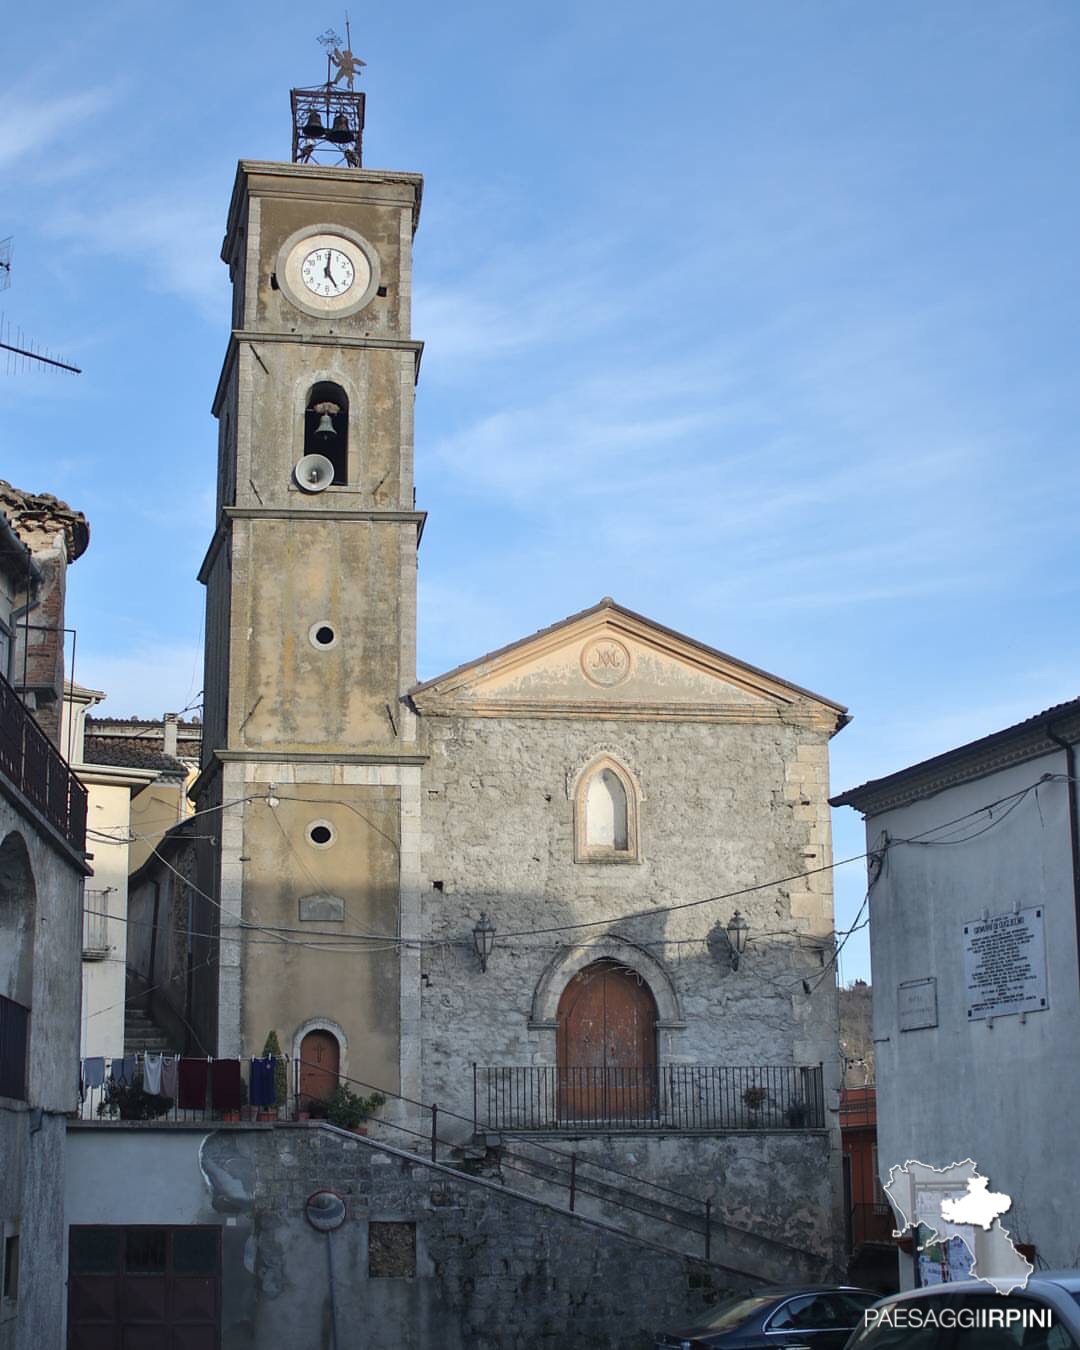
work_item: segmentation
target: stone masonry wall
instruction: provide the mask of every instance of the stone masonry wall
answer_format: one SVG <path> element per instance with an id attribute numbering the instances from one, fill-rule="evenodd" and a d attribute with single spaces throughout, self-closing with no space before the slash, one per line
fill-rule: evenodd
<path id="1" fill-rule="evenodd" d="M 222 1350 L 282 1345 L 294 1350 L 324 1350 L 332 1344 L 331 1317 L 336 1317 L 337 1345 L 363 1344 L 374 1350 L 411 1350 L 436 1345 L 448 1350 L 509 1350 L 553 1344 L 572 1348 L 649 1347 L 657 1330 L 693 1323 L 726 1288 L 745 1288 L 748 1281 L 708 1264 L 627 1239 L 597 1224 L 506 1193 L 498 1187 L 324 1125 L 225 1128 L 210 1132 L 154 1126 L 73 1126 L 69 1133 L 70 1174 L 66 1223 L 217 1223 L 223 1228 Z M 333 1189 L 346 1203 L 345 1223 L 329 1237 L 314 1230 L 304 1218 L 305 1201 L 317 1189 Z M 146 1179 L 142 1187 L 117 1187 L 114 1176 L 128 1171 Z"/>
<path id="2" fill-rule="evenodd" d="M 551 1028 L 532 1026 L 537 989 L 547 968 L 581 943 L 593 943 L 599 959 L 611 934 L 652 957 L 650 987 L 672 1025 L 661 1039 L 661 1062 L 708 1064 L 815 1064 L 836 1059 L 834 980 L 825 980 L 807 997 L 801 982 L 820 976 L 833 925 L 830 874 L 644 919 L 620 919 L 626 912 L 693 902 L 828 863 L 829 839 L 820 808 L 827 790 L 825 734 L 779 723 L 727 725 L 478 718 L 423 719 L 430 759 L 423 790 L 424 937 L 436 944 L 424 962 L 424 1082 L 426 1098 L 458 1106 L 471 1099 L 471 1064 L 553 1063 Z M 605 749 L 627 765 L 640 783 L 641 863 L 575 862 L 569 778 Z M 750 921 L 748 948 L 737 973 L 709 950 L 709 933 L 726 924 L 737 907 Z M 483 909 L 499 929 L 487 974 L 479 972 L 471 932 Z M 577 931 L 513 935 L 592 920 L 598 926 Z"/>
<path id="3" fill-rule="evenodd" d="M 827 1107 L 838 1079 L 835 981 L 829 969 L 833 923 L 831 873 L 825 872 L 748 894 L 639 919 L 619 918 L 629 912 L 694 902 L 829 864 L 827 738 L 823 730 L 781 723 L 731 723 L 456 716 L 420 719 L 430 757 L 423 788 L 423 935 L 431 944 L 423 954 L 423 1098 L 472 1118 L 473 1066 L 554 1066 L 558 996 L 577 969 L 607 955 L 635 969 L 657 998 L 659 1065 L 770 1066 L 823 1064 Z M 817 1141 L 805 1147 L 825 1185 L 809 1189 L 790 1152 L 778 1170 L 733 1167 L 733 1144 L 713 1166 L 689 1165 L 677 1138 L 650 1142 L 643 1165 L 650 1174 L 702 1195 L 739 1175 L 732 1211 L 776 1236 L 790 1231 L 796 1216 L 806 1244 L 828 1252 L 838 1233 L 839 1141 L 833 1113 L 826 1111 L 829 1145 L 823 1159 Z M 612 754 L 640 785 L 641 863 L 575 862 L 572 784 L 578 771 L 600 753 Z M 749 942 L 738 971 L 732 971 L 718 934 L 737 907 L 749 921 Z M 498 929 L 487 973 L 480 972 L 471 937 L 482 910 Z M 541 931 L 593 920 L 595 928 Z"/>
<path id="4" fill-rule="evenodd" d="M 0 798 L 0 840 L 4 845 L 0 876 L 0 994 L 30 1007 L 26 1100 L 0 1098 L 0 1223 L 20 1237 L 20 1272 L 17 1301 L 0 1308 L 0 1350 L 33 1346 L 42 1350 L 61 1350 L 62 1316 L 55 1290 L 62 1286 L 65 1256 L 62 1202 L 65 1149 L 65 1115 L 78 1106 L 82 871 L 69 851 L 43 826 L 34 824 L 28 804 L 17 810 L 15 792 L 6 785 Z"/>

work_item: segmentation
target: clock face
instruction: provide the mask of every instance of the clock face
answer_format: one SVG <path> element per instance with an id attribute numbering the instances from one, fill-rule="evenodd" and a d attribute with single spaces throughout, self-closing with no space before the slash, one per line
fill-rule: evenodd
<path id="1" fill-rule="evenodd" d="M 324 297 L 336 297 L 344 295 L 354 284 L 356 272 L 353 262 L 342 249 L 331 247 L 313 249 L 304 259 L 301 266 L 301 276 L 304 284 L 313 294 Z"/>
<path id="2" fill-rule="evenodd" d="M 280 248 L 277 261 L 276 277 L 278 285 L 293 306 L 314 317 L 343 318 L 358 312 L 370 303 L 379 286 L 379 260 L 377 252 L 362 236 L 343 226 L 307 228 L 290 236 Z"/>

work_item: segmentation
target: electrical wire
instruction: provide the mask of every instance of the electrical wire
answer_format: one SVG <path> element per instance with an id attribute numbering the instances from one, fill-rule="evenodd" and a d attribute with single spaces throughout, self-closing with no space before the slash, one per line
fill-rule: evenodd
<path id="1" fill-rule="evenodd" d="M 783 877 L 699 899 L 598 919 L 499 934 L 500 946 L 515 938 L 552 935 L 664 915 L 750 894 L 822 873 L 871 857 L 882 858 L 889 849 L 902 845 L 945 846 L 968 842 L 1001 824 L 1029 794 L 1048 781 L 1066 781 L 1067 775 L 1045 775 L 1037 782 L 912 836 L 888 840 L 885 851 L 869 851 Z M 437 939 L 373 933 L 337 933 L 326 930 L 299 929 L 286 925 L 256 924 L 241 920 L 236 926 L 250 942 L 268 945 L 287 945 L 335 954 L 376 952 L 407 948 L 445 949 L 470 946 L 467 939 Z M 869 925 L 869 917 L 862 919 L 878 876 L 874 877 L 852 925 L 846 930 L 832 930 L 827 934 L 810 934 L 790 929 L 773 930 L 754 936 L 755 943 L 768 936 L 793 937 L 799 942 L 815 948 L 831 937 L 835 947 L 829 961 L 806 992 L 812 994 L 834 966 L 851 935 Z M 979 829 L 957 839 L 927 839 L 969 821 L 1008 802 L 1008 809 Z M 224 906 L 193 883 L 154 848 L 150 851 L 187 887 L 221 911 Z M 236 799 L 194 813 L 186 819 L 260 800 L 269 801 L 269 792 Z M 642 941 L 644 947 L 707 944 L 707 937 Z M 351 803 L 340 799 L 284 795 L 277 793 L 278 799 L 353 807 Z M 277 815 L 274 819 L 288 845 L 313 883 L 319 885 L 299 854 Z M 808 981 L 799 979 L 786 985 L 758 971 L 757 977 L 777 988 L 791 990 Z M 614 932 L 592 940 L 585 945 L 601 945 L 622 940 Z M 547 950 L 549 944 L 523 944 L 517 950 Z M 220 941 L 220 935 L 191 932 L 193 936 Z M 254 938 L 253 932 L 267 935 L 261 939 Z M 564 944 L 550 944 L 556 950 Z M 193 836 L 210 839 L 215 836 Z"/>

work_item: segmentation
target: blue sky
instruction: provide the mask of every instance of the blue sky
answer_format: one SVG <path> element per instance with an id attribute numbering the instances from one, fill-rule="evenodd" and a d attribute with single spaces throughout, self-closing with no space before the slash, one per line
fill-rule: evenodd
<path id="1" fill-rule="evenodd" d="M 1080 200 L 1080 9 L 1073 0 L 715 0 L 660 9 L 634 1 L 536 5 L 417 3 L 350 15 L 368 97 L 366 164 L 423 172 L 427 187 L 416 251 L 415 333 L 427 343 L 417 405 L 417 503 L 431 513 L 420 555 L 421 679 L 595 602 L 602 595 L 849 705 L 856 719 L 832 744 L 835 791 L 1001 727 L 1079 692 L 1077 676 Z M 186 706 L 201 688 L 202 591 L 194 577 L 212 529 L 215 429 L 208 411 L 228 332 L 227 276 L 218 254 L 236 159 L 289 157 L 288 88 L 323 78 L 317 35 L 342 14 L 278 1 L 60 5 L 7 15 L 1 61 L 0 236 L 15 235 L 14 283 L 0 298 L 6 319 L 85 368 L 80 377 L 0 373 L 1 473 L 22 487 L 55 492 L 90 516 L 92 547 L 71 573 L 69 619 L 78 629 L 77 679 L 111 693 L 105 712 L 150 715 Z M 850 921 L 863 895 L 858 863 L 837 872 L 838 927 Z M 859 817 L 835 813 L 837 857 L 862 851 Z M 864 933 L 844 951 L 843 978 L 867 974 Z"/>

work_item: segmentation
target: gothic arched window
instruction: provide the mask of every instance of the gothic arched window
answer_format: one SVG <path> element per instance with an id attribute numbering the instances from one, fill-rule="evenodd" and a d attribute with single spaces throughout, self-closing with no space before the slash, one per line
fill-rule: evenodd
<path id="1" fill-rule="evenodd" d="M 627 800 L 625 788 L 612 769 L 606 767 L 592 775 L 587 786 L 585 803 L 586 819 L 586 845 L 590 848 L 606 848 L 625 851 L 628 843 Z"/>
<path id="2" fill-rule="evenodd" d="M 578 861 L 637 861 L 639 857 L 638 822 L 638 794 L 634 783 L 628 772 L 609 756 L 603 756 L 585 769 L 579 778 L 575 795 L 575 854 Z"/>
<path id="3" fill-rule="evenodd" d="M 304 455 L 321 454 L 331 461 L 334 467 L 333 483 L 344 485 L 348 480 L 348 447 L 349 413 L 348 397 L 340 386 L 329 382 L 320 382 L 312 387 L 306 401 L 304 416 Z"/>

